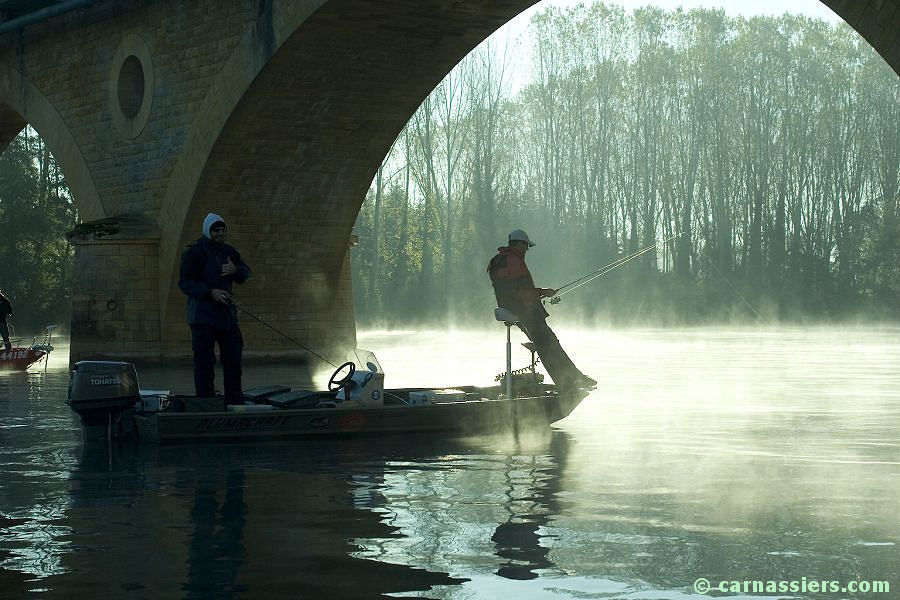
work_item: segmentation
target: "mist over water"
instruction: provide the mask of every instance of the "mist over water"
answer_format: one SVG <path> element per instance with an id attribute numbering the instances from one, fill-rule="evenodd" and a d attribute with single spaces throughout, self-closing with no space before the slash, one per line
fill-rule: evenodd
<path id="1" fill-rule="evenodd" d="M 900 503 L 900 329 L 867 327 L 586 330 L 556 326 L 561 341 L 578 366 L 601 383 L 570 417 L 534 439 L 487 438 L 445 441 L 403 436 L 378 440 L 151 446 L 145 444 L 83 445 L 77 420 L 64 404 L 68 381 L 66 347 L 58 347 L 46 369 L 0 377 L 0 597 L 20 597 L 30 589 L 48 597 L 70 597 L 75 593 L 127 598 L 162 597 L 270 598 L 275 597 L 376 597 L 380 594 L 436 598 L 586 598 L 702 598 L 692 588 L 694 580 L 763 580 L 888 581 L 892 592 L 865 597 L 892 597 L 900 587 Z M 385 371 L 387 387 L 487 384 L 505 368 L 505 332 L 500 324 L 488 330 L 360 332 L 359 346 L 375 352 Z M 312 385 L 309 367 L 245 367 L 246 387 L 269 383 Z M 191 368 L 141 370 L 142 387 L 191 391 Z M 530 362 L 522 335 L 514 330 L 514 369 Z M 823 598 L 863 597 L 847 593 L 787 594 Z M 731 597 L 774 598 L 785 594 L 738 594 Z"/>

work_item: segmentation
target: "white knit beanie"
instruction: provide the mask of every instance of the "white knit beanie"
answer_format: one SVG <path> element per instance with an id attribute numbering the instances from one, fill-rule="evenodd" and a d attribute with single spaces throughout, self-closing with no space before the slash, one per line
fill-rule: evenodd
<path id="1" fill-rule="evenodd" d="M 204 220 L 202 230 L 204 237 L 211 239 L 210 230 L 215 223 L 222 223 L 222 225 L 225 225 L 224 219 L 218 215 L 213 213 L 209 213 Z"/>

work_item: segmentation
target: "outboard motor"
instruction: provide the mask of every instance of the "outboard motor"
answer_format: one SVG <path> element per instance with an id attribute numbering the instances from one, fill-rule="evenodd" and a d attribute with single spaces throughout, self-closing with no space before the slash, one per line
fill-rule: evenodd
<path id="1" fill-rule="evenodd" d="M 75 364 L 71 375 L 68 398 L 66 402 L 79 416 L 86 433 L 101 434 L 105 437 L 116 437 L 129 433 L 133 430 L 133 425 L 128 417 L 132 415 L 135 403 L 140 401 L 140 393 L 136 370 L 132 363 L 108 361 L 80 361 Z"/>

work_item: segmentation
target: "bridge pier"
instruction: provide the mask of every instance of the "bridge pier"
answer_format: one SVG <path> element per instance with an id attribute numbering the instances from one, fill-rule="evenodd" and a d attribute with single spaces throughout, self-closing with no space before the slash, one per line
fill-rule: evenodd
<path id="1" fill-rule="evenodd" d="M 140 216 L 123 216 L 102 219 L 81 224 L 67 236 L 76 250 L 72 288 L 72 304 L 70 364 L 81 360 L 129 360 L 143 362 L 156 362 L 161 359 L 158 275 L 158 252 L 160 233 L 154 221 Z"/>
<path id="2" fill-rule="evenodd" d="M 185 317 L 186 298 L 177 288 L 170 290 L 169 280 L 160 281 L 159 256 L 160 232 L 155 221 L 144 216 L 124 215 L 81 224 L 67 236 L 75 251 L 72 297 L 70 364 L 83 360 L 123 360 L 144 364 L 191 364 L 190 332 Z M 257 276 L 256 284 L 246 290 L 235 289 L 245 300 L 250 312 L 285 335 L 279 333 L 243 314 L 239 315 L 245 343 L 245 363 L 310 360 L 311 354 L 287 336 L 335 362 L 342 361 L 347 351 L 357 344 L 352 296 L 350 254 L 347 250 L 339 274 L 330 282 L 322 276 L 319 294 L 284 299 L 281 306 L 274 306 L 266 299 L 280 295 L 297 273 L 283 272 L 282 280 Z M 162 307 L 161 285 L 172 296 L 167 315 Z M 264 274 L 265 264 L 255 265 L 250 267 Z"/>

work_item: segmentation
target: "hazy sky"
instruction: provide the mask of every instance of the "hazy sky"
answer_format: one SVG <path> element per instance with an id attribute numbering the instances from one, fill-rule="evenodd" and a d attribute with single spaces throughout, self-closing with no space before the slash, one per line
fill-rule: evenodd
<path id="1" fill-rule="evenodd" d="M 628 11 L 644 6 L 650 5 L 672 10 L 680 6 L 685 10 L 696 8 L 723 8 L 728 15 L 779 15 L 786 12 L 797 13 L 834 22 L 841 19 L 819 0 L 604 0 L 607 5 L 617 4 L 623 6 Z M 534 11 L 539 11 L 549 6 L 567 7 L 576 5 L 580 3 L 591 4 L 591 0 L 544 0 L 521 14 L 516 20 L 523 18 L 527 19 Z"/>
<path id="2" fill-rule="evenodd" d="M 746 16 L 761 15 L 780 15 L 786 12 L 800 14 L 832 22 L 837 22 L 842 20 L 819 0 L 604 0 L 607 5 L 616 4 L 622 6 L 629 12 L 644 6 L 657 6 L 667 10 L 673 10 L 681 6 L 685 11 L 697 8 L 722 8 L 728 14 L 733 16 L 742 15 Z M 543 0 L 525 11 L 506 24 L 500 31 L 506 30 L 501 35 L 511 36 L 513 40 L 518 38 L 526 28 L 531 15 L 552 6 L 563 8 L 574 6 L 580 3 L 591 4 L 594 0 Z"/>
<path id="3" fill-rule="evenodd" d="M 696 8 L 720 8 L 725 10 L 726 14 L 734 16 L 777 15 L 788 13 L 800 14 L 834 23 L 842 20 L 819 0 L 602 0 L 609 5 L 615 4 L 623 6 L 628 13 L 643 6 L 657 6 L 667 10 L 674 10 L 680 6 L 686 11 Z M 543 0 L 520 14 L 498 30 L 492 38 L 502 47 L 508 41 L 516 50 L 510 65 L 513 72 L 510 83 L 514 92 L 522 83 L 523 73 L 529 61 L 530 48 L 528 44 L 515 43 L 523 41 L 523 36 L 532 15 L 551 6 L 566 8 L 582 3 L 587 5 L 592 4 L 594 0 Z"/>

